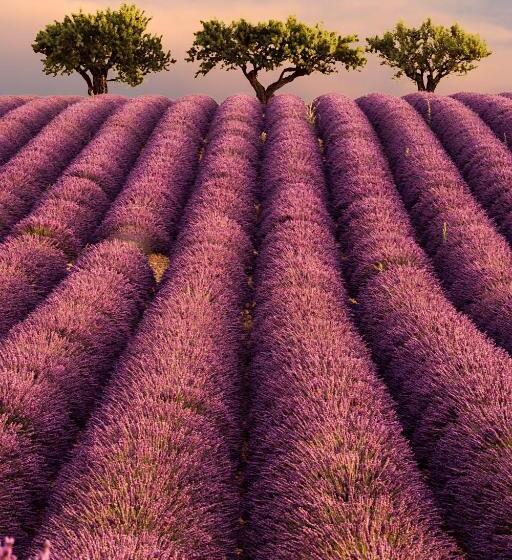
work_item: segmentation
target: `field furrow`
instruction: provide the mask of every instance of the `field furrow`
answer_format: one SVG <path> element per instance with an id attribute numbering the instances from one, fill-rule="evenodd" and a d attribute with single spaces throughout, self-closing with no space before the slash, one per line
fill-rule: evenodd
<path id="1" fill-rule="evenodd" d="M 194 180 L 198 164 L 198 156 L 203 147 L 203 140 L 217 104 L 208 96 L 191 96 L 182 98 L 168 109 L 160 121 L 137 165 L 133 170 L 123 190 L 112 205 L 96 233 L 97 238 L 115 238 L 135 241 L 147 254 L 156 253 L 167 254 L 175 234 L 180 215 Z"/>
<path id="2" fill-rule="evenodd" d="M 459 309 L 468 314 L 481 329 L 486 332 L 508 351 L 512 352 L 512 249 L 504 237 L 500 235 L 487 215 L 475 200 L 457 169 L 423 120 L 410 105 L 403 100 L 384 95 L 370 95 L 357 101 L 377 132 L 393 173 L 398 190 L 414 224 L 417 237 L 429 255 L 447 293 Z M 395 206 L 387 212 L 387 220 L 394 225 L 405 220 L 404 213 Z M 383 174 L 386 168 L 374 139 L 365 143 L 378 155 Z M 359 126 L 364 128 L 361 133 L 373 137 L 370 127 L 359 117 Z M 386 182 L 388 194 L 392 189 L 389 183 L 392 179 L 388 176 Z M 379 229 L 377 221 L 372 228 L 377 233 Z M 365 159 L 368 171 L 375 173 Z M 333 170 L 339 164 L 333 161 Z M 354 174 L 358 180 L 361 175 Z"/>
<path id="3" fill-rule="evenodd" d="M 369 343 L 382 375 L 397 404 L 400 417 L 417 459 L 425 472 L 450 529 L 454 532 L 470 559 L 509 558 L 512 545 L 509 522 L 512 516 L 512 449 L 510 442 L 512 411 L 512 360 L 506 352 L 493 344 L 462 314 L 448 302 L 403 219 L 401 224 L 399 208 L 389 195 L 391 176 L 366 121 L 349 99 L 332 96 L 317 99 L 318 123 L 325 136 L 326 164 L 334 199 L 344 206 L 337 211 L 340 226 L 339 235 L 346 252 L 343 261 L 355 300 L 354 310 L 361 330 Z M 393 103 L 384 97 L 370 96 L 359 100 L 360 105 L 376 124 L 378 115 L 387 112 L 397 125 L 389 134 L 397 134 L 398 122 L 406 131 L 408 120 L 392 109 Z M 396 147 L 414 158 L 415 146 L 396 136 Z M 427 190 L 416 180 L 406 198 L 414 201 L 412 194 Z M 388 130 L 392 121 L 378 121 L 377 130 Z M 377 200 L 374 205 L 365 187 L 375 189 Z M 418 133 L 417 151 L 421 153 L 424 144 Z M 372 260 L 376 265 L 369 274 Z M 440 170 L 432 157 L 431 164 Z M 364 179 L 358 174 L 364 169 Z"/>
<path id="4" fill-rule="evenodd" d="M 460 557 L 450 539 L 439 530 L 439 519 L 396 417 L 391 399 L 377 375 L 367 350 L 350 319 L 349 302 L 341 281 L 338 253 L 327 208 L 320 152 L 312 126 L 307 122 L 304 102 L 290 96 L 279 96 L 267 106 L 266 137 L 263 165 L 261 244 L 255 270 L 255 314 L 252 341 L 253 360 L 250 377 L 249 449 L 247 507 L 247 554 L 250 559 L 296 560 L 320 560 L 340 558 L 391 559 L 444 559 Z"/>
<path id="5" fill-rule="evenodd" d="M 244 350 L 242 311 L 248 292 L 246 269 L 252 256 L 250 229 L 244 230 L 254 212 L 253 200 L 258 159 L 260 106 L 255 100 L 245 97 L 228 98 L 216 112 L 204 151 L 200 169 L 161 288 L 117 368 L 103 402 L 59 482 L 40 539 L 50 537 L 55 555 L 62 560 L 86 557 L 92 560 L 145 560 L 152 558 L 215 560 L 235 558 L 239 532 L 240 494 L 238 475 L 242 437 L 242 380 L 240 368 Z M 248 204 L 231 205 L 235 195 Z M 198 123 L 190 131 L 191 139 L 197 138 Z M 213 102 L 194 100 L 190 108 L 199 101 L 205 109 Z M 167 139 L 166 147 L 178 147 Z M 169 211 L 164 206 L 160 219 Z M 184 115 L 185 106 L 176 115 Z M 239 151 L 242 136 L 244 149 Z"/>
<path id="6" fill-rule="evenodd" d="M 459 169 L 473 193 L 512 245 L 512 153 L 484 122 L 480 117 L 462 103 L 453 98 L 424 94 L 412 94 L 404 97 L 424 118 L 427 123 L 437 136 Z"/>

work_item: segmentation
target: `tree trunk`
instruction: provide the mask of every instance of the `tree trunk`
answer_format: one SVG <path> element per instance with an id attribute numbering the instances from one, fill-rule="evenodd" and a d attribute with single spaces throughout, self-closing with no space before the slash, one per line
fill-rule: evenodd
<path id="1" fill-rule="evenodd" d="M 261 84 L 257 78 L 257 72 L 253 71 L 247 72 L 244 67 L 243 70 L 244 74 L 255 91 L 258 99 L 264 105 L 270 101 L 278 89 L 291 82 L 298 77 L 309 74 L 305 70 L 295 69 L 293 73 L 287 76 L 283 77 L 284 72 L 282 73 L 280 78 L 275 82 L 271 84 L 266 88 Z"/>
<path id="2" fill-rule="evenodd" d="M 87 71 L 80 67 L 75 68 L 75 69 L 83 78 L 86 82 L 88 89 L 88 94 L 89 96 L 93 95 L 93 83 L 90 76 L 87 73 Z"/>
<path id="3" fill-rule="evenodd" d="M 254 90 L 258 99 L 262 104 L 266 104 L 268 100 L 265 88 L 262 85 L 258 80 L 256 75 L 251 72 L 249 72 L 246 76 Z"/>
<path id="4" fill-rule="evenodd" d="M 416 81 L 418 91 L 426 91 L 426 88 L 424 83 L 423 78 L 417 78 Z"/>
<path id="5" fill-rule="evenodd" d="M 436 88 L 437 85 L 433 77 L 434 76 L 429 75 L 427 79 L 427 82 L 426 91 L 430 92 L 434 92 Z"/>
<path id="6" fill-rule="evenodd" d="M 101 74 L 93 75 L 93 89 L 92 94 L 95 95 L 104 94 L 108 93 L 108 87 L 107 76 L 106 72 Z"/>

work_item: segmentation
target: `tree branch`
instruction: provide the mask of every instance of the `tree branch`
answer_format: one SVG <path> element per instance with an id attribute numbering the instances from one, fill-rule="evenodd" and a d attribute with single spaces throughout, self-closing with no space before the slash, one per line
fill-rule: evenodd
<path id="1" fill-rule="evenodd" d="M 266 98 L 266 94 L 265 89 L 257 78 L 258 69 L 254 68 L 248 72 L 245 64 L 240 66 L 244 75 L 248 80 L 253 88 L 258 98 L 261 103 L 266 103 L 267 99 Z"/>
<path id="2" fill-rule="evenodd" d="M 294 68 L 292 73 L 285 77 L 281 77 L 277 80 L 268 86 L 265 91 L 267 101 L 272 97 L 277 90 L 281 88 L 287 84 L 292 82 L 298 77 L 303 76 L 308 74 L 308 71 L 304 70 L 305 69 Z M 283 75 L 284 71 L 280 74 Z"/>
<path id="3" fill-rule="evenodd" d="M 294 67 L 287 67 L 289 68 L 285 68 L 281 73 L 277 81 L 278 81 L 284 78 L 284 74 L 288 72 L 292 72 L 296 70 L 296 68 Z"/>
<path id="4" fill-rule="evenodd" d="M 92 81 L 90 77 L 87 73 L 87 71 L 79 67 L 75 69 L 83 78 L 86 82 L 88 87 L 88 95 L 91 95 L 93 91 L 93 85 Z"/>

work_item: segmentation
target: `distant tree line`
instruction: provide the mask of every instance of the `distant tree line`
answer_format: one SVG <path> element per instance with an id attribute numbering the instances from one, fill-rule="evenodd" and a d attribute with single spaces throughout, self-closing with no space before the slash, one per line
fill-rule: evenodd
<path id="1" fill-rule="evenodd" d="M 436 25 L 429 18 L 416 29 L 399 22 L 394 29 L 379 36 L 367 38 L 367 47 L 356 46 L 357 35 L 342 36 L 335 32 L 326 30 L 319 24 L 310 26 L 290 16 L 285 22 L 273 20 L 254 24 L 241 19 L 228 24 L 217 20 L 201 21 L 202 28 L 194 34 L 195 38 L 185 60 L 199 63 L 197 75 L 207 75 L 213 68 L 239 69 L 252 86 L 259 100 L 264 104 L 282 87 L 300 77 L 314 73 L 329 74 L 338 72 L 339 66 L 348 70 L 361 70 L 367 62 L 365 52 L 375 53 L 382 59 L 381 63 L 394 69 L 396 78 L 406 76 L 415 83 L 419 91 L 434 91 L 442 78 L 451 75 L 465 75 L 476 67 L 476 63 L 491 54 L 484 40 L 477 35 L 465 31 L 457 24 L 447 27 Z M 177 61 L 162 47 L 162 37 L 145 32 L 151 19 L 135 5 L 123 4 L 117 11 L 109 9 L 91 14 L 77 13 L 48 25 L 38 33 L 32 46 L 35 52 L 43 54 L 43 70 L 50 75 L 67 75 L 77 72 L 85 80 L 89 95 L 108 93 L 108 82 L 120 82 L 135 86 L 140 85 L 147 74 L 167 70 Z M 261 72 L 281 70 L 276 80 L 265 87 L 260 80 Z"/>

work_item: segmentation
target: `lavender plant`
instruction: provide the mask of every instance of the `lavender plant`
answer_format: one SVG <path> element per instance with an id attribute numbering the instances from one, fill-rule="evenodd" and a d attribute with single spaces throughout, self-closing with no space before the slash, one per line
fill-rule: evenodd
<path id="1" fill-rule="evenodd" d="M 216 105 L 212 99 L 205 96 L 189 96 L 181 99 L 168 109 L 160 121 L 137 165 L 129 176 L 126 186 L 111 208 L 98 230 L 96 237 L 101 238 L 113 237 L 135 241 L 147 252 L 168 252 L 181 211 L 194 179 L 198 162 L 198 154 Z"/>
<path id="2" fill-rule="evenodd" d="M 256 560 L 367 558 L 391 559 L 406 558 L 460 558 L 453 541 L 441 531 L 439 519 L 396 418 L 391 399 L 378 377 L 368 352 L 352 324 L 339 269 L 339 256 L 328 211 L 322 167 L 316 136 L 306 118 L 306 107 L 297 97 L 278 96 L 269 103 L 266 115 L 266 133 L 263 164 L 261 243 L 255 271 L 255 307 L 250 384 L 249 449 L 246 554 Z"/>
<path id="3" fill-rule="evenodd" d="M 324 140 L 327 168 L 340 226 L 339 236 L 344 250 L 344 265 L 354 298 L 358 323 L 370 345 L 381 372 L 398 406 L 399 415 L 417 458 L 425 472 L 446 520 L 471 559 L 507 558 L 511 549 L 511 538 L 508 525 L 512 510 L 511 448 L 509 444 L 512 386 L 511 382 L 512 360 L 507 353 L 493 344 L 448 302 L 414 238 L 392 186 L 391 174 L 368 122 L 352 100 L 335 96 L 326 96 L 317 100 L 318 123 Z M 397 110 L 405 103 L 374 95 L 357 101 L 375 125 L 386 147 L 394 137 L 391 164 L 397 177 L 408 177 L 410 188 L 404 190 L 406 203 L 416 208 L 420 194 L 427 192 L 425 164 L 419 157 L 425 155 L 432 169 L 443 169 L 448 186 L 451 180 L 449 165 L 440 168 L 431 145 L 423 140 L 420 127 L 411 128 L 418 143 L 413 146 L 403 141 L 410 126 L 406 110 Z M 404 134 L 398 135 L 399 126 L 392 123 L 403 123 Z M 464 194 L 464 188 L 454 191 Z M 372 261 L 378 265 L 371 270 Z"/>
<path id="4" fill-rule="evenodd" d="M 5 237 L 13 225 L 27 213 L 37 201 L 48 185 L 52 184 L 67 165 L 90 140 L 92 135 L 115 108 L 127 101 L 112 95 L 76 103 L 64 110 L 0 169 L 0 237 Z"/>
<path id="5" fill-rule="evenodd" d="M 94 137 L 66 169 L 57 182 L 46 190 L 39 203 L 29 215 L 16 224 L 8 238 L 0 247 L 0 307 L 3 311 L 0 323 L 0 337 L 19 321 L 45 297 L 66 274 L 68 263 L 74 261 L 86 243 L 92 240 L 94 232 L 112 199 L 121 189 L 128 171 L 134 163 L 143 145 L 168 103 L 165 98 L 153 97 L 142 97 L 121 105 L 105 122 Z"/>
<path id="6" fill-rule="evenodd" d="M 512 340 L 510 326 L 512 319 L 512 252 L 508 243 L 496 230 L 493 223 L 475 200 L 460 174 L 426 124 L 411 106 L 403 100 L 384 95 L 370 95 L 357 101 L 377 131 L 390 164 L 398 189 L 413 221 L 418 239 L 426 249 L 445 288 L 456 305 L 473 319 L 477 325 L 508 350 L 512 350 Z M 339 101 L 338 105 L 345 105 L 346 109 L 336 113 L 341 118 L 357 119 L 360 135 L 366 134 L 371 141 L 363 141 L 367 147 L 372 144 L 374 153 L 379 153 L 377 141 L 369 126 L 361 116 L 349 116 L 359 111 L 351 104 L 347 107 L 345 101 Z M 399 215 L 396 205 L 387 212 L 386 224 L 397 219 Z M 345 151 L 347 143 L 340 140 L 340 134 L 346 134 L 346 124 L 336 136 L 338 144 L 343 142 L 341 150 Z M 362 163 L 369 170 L 367 151 L 361 150 Z M 382 173 L 387 173 L 382 157 L 375 155 L 381 163 Z M 344 162 L 332 162 L 333 169 L 344 166 Z M 376 232 L 383 227 L 374 222 L 373 228 Z M 388 191 L 392 190 L 387 179 Z"/>
<path id="7" fill-rule="evenodd" d="M 30 140 L 61 111 L 79 100 L 79 97 L 52 96 L 38 98 L 30 102 L 24 104 L 10 111 L 0 120 L 0 165 L 2 165 Z"/>
<path id="8" fill-rule="evenodd" d="M 7 114 L 11 111 L 22 105 L 31 101 L 37 97 L 35 96 L 20 96 L 13 95 L 9 96 L 0 96 L 0 118 L 4 117 Z"/>
<path id="9" fill-rule="evenodd" d="M 55 473 L 64 460 L 74 439 L 86 420 L 91 408 L 115 361 L 129 337 L 153 286 L 153 277 L 144 257 L 137 248 L 119 241 L 108 241 L 90 250 L 77 262 L 75 271 L 28 317 L 11 330 L 0 346 L 0 533 L 14 536 L 23 550 L 39 521 L 39 516 L 49 493 Z"/>
<path id="10" fill-rule="evenodd" d="M 452 98 L 425 94 L 415 94 L 404 97 L 426 120 L 458 167 L 475 196 L 487 211 L 490 217 L 494 219 L 505 237 L 512 243 L 512 153 L 493 133 L 491 129 L 472 111 L 460 102 Z"/>
<path id="11" fill-rule="evenodd" d="M 247 291 L 245 269 L 253 252 L 248 233 L 240 224 L 246 222 L 247 207 L 232 205 L 233 195 L 247 189 L 245 200 L 253 193 L 260 131 L 260 103 L 248 97 L 229 97 L 215 114 L 198 175 L 161 288 L 119 364 L 101 404 L 72 459 L 59 478 L 46 521 L 33 550 L 43 538 L 50 538 L 55 556 L 63 560 L 84 556 L 97 560 L 165 558 L 213 560 L 234 558 L 238 541 L 240 501 L 238 474 L 242 436 L 241 407 L 242 392 L 240 368 L 244 335 L 240 318 Z M 240 133 L 239 116 L 244 118 L 245 153 L 218 154 L 217 145 L 237 147 L 240 136 L 229 132 L 234 128 Z M 175 112 L 188 124 L 193 140 L 201 137 L 186 115 L 198 112 L 197 100 Z M 160 220 L 168 214 L 168 206 L 151 209 Z M 213 103 L 203 101 L 202 123 Z M 162 190 L 166 183 L 167 171 L 163 165 Z M 216 199 L 215 209 L 210 207 L 210 196 Z M 182 143 L 187 140 L 177 126 Z"/>
<path id="12" fill-rule="evenodd" d="M 508 99 L 498 95 L 490 95 L 474 93 L 459 93 L 452 95 L 452 97 L 468 106 L 472 110 L 491 128 L 498 138 L 508 147 L 512 150 L 512 99 Z"/>

